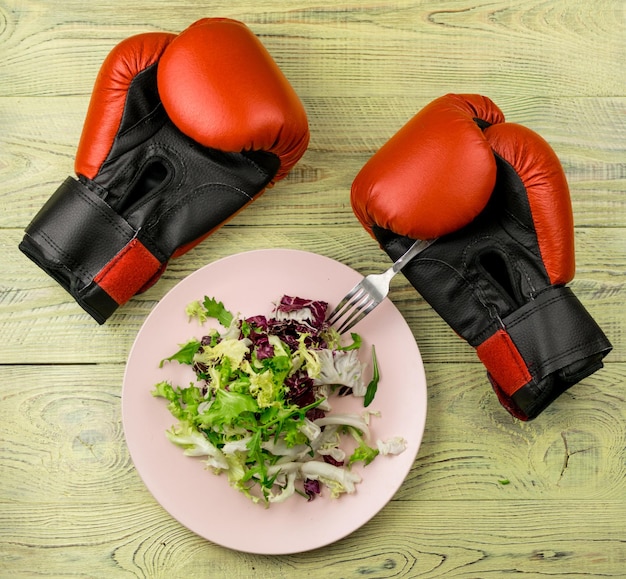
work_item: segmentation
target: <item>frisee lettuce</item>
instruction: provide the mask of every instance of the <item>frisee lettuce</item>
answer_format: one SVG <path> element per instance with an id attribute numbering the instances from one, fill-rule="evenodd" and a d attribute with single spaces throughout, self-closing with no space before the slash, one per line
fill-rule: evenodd
<path id="1" fill-rule="evenodd" d="M 170 362 L 190 366 L 196 378 L 185 388 L 163 381 L 155 385 L 152 394 L 167 401 L 167 408 L 178 421 L 165 434 L 189 456 L 201 457 L 216 474 L 226 473 L 230 484 L 253 501 L 266 504 L 283 501 L 296 493 L 311 500 L 326 487 L 333 498 L 353 491 L 362 477 L 351 469 L 355 463 L 370 464 L 379 454 L 394 454 L 404 450 L 397 442 L 370 444 L 369 411 L 363 415 L 331 413 L 330 399 L 336 390 L 372 401 L 379 379 L 377 359 L 372 345 L 373 376 L 367 388 L 364 382 L 364 366 L 357 357 L 363 341 L 358 334 L 351 334 L 351 343 L 342 346 L 340 335 L 325 322 L 327 303 L 283 295 L 271 317 L 259 316 L 244 318 L 229 311 L 222 302 L 205 296 L 203 302 L 195 301 L 187 306 L 186 313 L 202 325 L 209 319 L 216 319 L 225 330 L 210 329 L 200 340 L 194 338 L 179 347 L 178 351 L 160 362 L 160 368 Z M 353 451 L 345 452 L 345 439 L 352 439 Z"/>
<path id="2" fill-rule="evenodd" d="M 183 345 L 176 353 L 169 357 L 161 361 L 159 366 L 162 367 L 166 361 L 170 361 L 175 360 L 183 364 L 191 364 L 194 356 L 200 347 L 201 345 L 199 341 L 195 340 L 191 340 Z"/>

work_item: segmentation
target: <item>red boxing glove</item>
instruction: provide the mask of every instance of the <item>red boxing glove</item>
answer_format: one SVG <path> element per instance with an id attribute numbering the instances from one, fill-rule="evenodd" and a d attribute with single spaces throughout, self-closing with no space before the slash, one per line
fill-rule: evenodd
<path id="1" fill-rule="evenodd" d="M 356 216 L 394 261 L 417 239 L 438 238 L 404 268 L 403 274 L 450 326 L 477 351 L 501 404 L 513 415 L 522 420 L 533 419 L 563 392 L 600 368 L 612 345 L 566 283 L 572 280 L 575 271 L 573 221 L 567 181 L 556 154 L 540 136 L 523 126 L 505 122 L 504 115 L 490 99 L 476 95 L 447 95 L 434 101 L 417 114 L 370 159 L 353 182 L 351 200 Z"/>
<path id="2" fill-rule="evenodd" d="M 309 138 L 308 121 L 301 101 L 257 37 L 241 22 L 218 17 L 198 21 L 179 35 L 149 32 L 124 40 L 107 56 L 96 81 L 75 162 L 78 179 L 67 178 L 27 227 L 20 249 L 65 288 L 93 318 L 102 324 L 121 305 L 159 279 L 169 259 L 185 253 L 288 173 L 305 152 Z"/>

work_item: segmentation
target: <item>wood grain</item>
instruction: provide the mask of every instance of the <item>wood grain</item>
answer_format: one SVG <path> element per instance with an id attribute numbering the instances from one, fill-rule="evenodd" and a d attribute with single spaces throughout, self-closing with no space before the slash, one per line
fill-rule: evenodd
<path id="1" fill-rule="evenodd" d="M 105 577 L 109 573 L 154 577 L 183 576 L 251 576 L 252 568 L 262 577 L 303 577 L 310 572 L 322 577 L 355 577 L 371 574 L 378 577 L 461 577 L 503 573 L 508 570 L 565 577 L 574 571 L 619 577 L 617 570 L 626 560 L 626 552 L 617 522 L 626 514 L 623 497 L 626 404 L 610 388 L 610 381 L 625 381 L 625 374 L 609 377 L 558 401 L 545 416 L 522 428 L 501 409 L 485 386 L 482 367 L 477 364 L 449 364 L 427 366 L 429 382 L 429 412 L 424 442 L 410 474 L 393 501 L 368 524 L 347 538 L 323 550 L 292 556 L 264 557 L 232 552 L 203 541 L 172 520 L 152 499 L 132 467 L 120 426 L 119 401 L 123 365 L 75 366 L 71 374 L 62 366 L 0 367 L 0 378 L 5 386 L 0 411 L 0 435 L 5 442 L 1 461 L 4 498 L 0 503 L 4 524 L 0 530 L 0 553 L 9 553 L 3 569 L 61 576 L 70 568 L 85 569 L 85 576 Z M 204 565 L 211 565 L 216 575 L 202 573 Z M 581 520 L 586 524 L 582 535 L 576 527 Z"/>
<path id="2" fill-rule="evenodd" d="M 183 578 L 222 577 L 287 579 L 313 576 L 327 579 L 445 577 L 498 577 L 513 573 L 534 577 L 569 579 L 574 576 L 621 578 L 626 559 L 623 538 L 613 532 L 615 519 L 626 516 L 623 502 L 597 501 L 577 501 L 575 511 L 570 501 L 554 501 L 549 504 L 525 501 L 433 501 L 417 502 L 412 510 L 404 503 L 392 502 L 367 525 L 348 537 L 324 549 L 291 556 L 260 556 L 226 550 L 188 533 L 171 519 L 164 518 L 159 506 L 154 504 L 95 505 L 99 516 L 94 520 L 93 512 L 71 505 L 59 510 L 56 504 L 19 507 L 8 505 L 4 510 L 5 516 L 12 524 L 12 536 L 3 527 L 0 531 L 0 549 L 11 552 L 11 557 L 4 559 L 6 576 L 50 576 Z M 583 534 L 578 527 L 582 519 L 585 529 Z"/>
<path id="3" fill-rule="evenodd" d="M 487 87 L 497 94 L 560 96 L 622 95 L 623 87 L 619 73 L 626 50 L 623 5 L 617 0 L 589 4 L 583 0 L 547 2 L 536 0 L 522 4 L 503 1 L 475 4 L 454 0 L 439 2 L 410 1 L 339 5 L 329 0 L 311 4 L 304 1 L 290 3 L 288 11 L 267 0 L 253 4 L 213 2 L 209 8 L 200 8 L 193 2 L 150 2 L 148 11 L 142 4 L 116 11 L 114 1 L 85 4 L 76 0 L 65 3 L 63 10 L 42 0 L 23 5 L 13 0 L 6 3 L 3 12 L 5 57 L 0 73 L 8 81 L 1 90 L 8 95 L 89 94 L 100 63 L 113 44 L 130 35 L 149 30 L 181 30 L 199 17 L 223 15 L 244 19 L 263 40 L 302 96 L 343 96 L 351 94 L 374 96 L 404 96 L 411 94 L 433 97 L 449 91 L 470 92 Z"/>
<path id="4" fill-rule="evenodd" d="M 0 12 L 0 384 L 0 577 L 295 578 L 497 578 L 515 575 L 532 578 L 623 577 L 626 566 L 626 94 L 626 13 L 623 0 L 500 0 L 472 3 L 462 0 L 383 0 L 376 2 L 217 0 L 205 5 L 189 0 L 93 1 L 2 0 Z M 343 262 L 365 274 L 381 270 L 389 261 L 354 218 L 349 197 L 352 180 L 371 155 L 425 104 L 448 92 L 476 92 L 493 98 L 508 118 L 540 133 L 556 150 L 568 178 L 574 210 L 577 272 L 571 287 L 614 343 L 605 368 L 569 390 L 535 421 L 520 424 L 500 406 L 473 351 L 431 309 L 401 275 L 394 280 L 390 297 L 408 322 L 423 356 L 428 384 L 428 414 L 423 441 L 411 472 L 392 501 L 364 527 L 327 548 L 290 556 L 266 557 L 231 551 L 201 539 L 172 519 L 152 498 L 134 468 L 125 443 L 120 408 L 124 365 L 132 343 L 147 314 L 176 283 L 203 265 L 236 252 L 268 247 L 285 247 L 317 252 Z M 299 94 L 310 118 L 310 149 L 287 178 L 191 252 L 172 262 L 157 285 L 124 306 L 103 326 L 96 325 L 61 288 L 16 249 L 25 226 L 73 168 L 74 157 L 94 80 L 102 61 L 116 43 L 131 35 L 153 30 L 178 31 L 205 16 L 228 16 L 244 20 L 262 40 Z"/>

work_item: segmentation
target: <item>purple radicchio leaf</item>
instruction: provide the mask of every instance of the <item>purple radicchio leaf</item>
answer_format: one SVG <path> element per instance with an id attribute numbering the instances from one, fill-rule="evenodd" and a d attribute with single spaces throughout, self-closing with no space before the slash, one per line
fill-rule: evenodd
<path id="1" fill-rule="evenodd" d="M 325 327 L 326 323 L 327 302 L 319 300 L 313 300 L 297 297 L 288 296 L 284 295 L 281 299 L 276 308 L 277 312 L 289 313 L 307 309 L 311 313 L 308 317 L 302 320 L 308 325 L 319 332 Z"/>
<path id="2" fill-rule="evenodd" d="M 250 336 L 253 342 L 258 360 L 264 360 L 262 359 L 272 358 L 274 355 L 274 347 L 270 344 L 268 336 L 265 334 L 256 334 L 254 339 Z"/>
<path id="3" fill-rule="evenodd" d="M 305 414 L 305 415 L 309 420 L 314 421 L 320 418 L 322 418 L 326 416 L 326 412 L 318 407 L 317 407 L 307 410 Z"/>
<path id="4" fill-rule="evenodd" d="M 301 408 L 315 402 L 314 380 L 304 371 L 300 370 L 289 376 L 285 381 L 285 385 L 288 392 L 287 395 L 287 400 Z"/>
<path id="5" fill-rule="evenodd" d="M 319 480 L 315 480 L 306 478 L 303 483 L 304 491 L 308 497 L 308 501 L 312 501 L 315 497 L 315 496 L 320 494 L 321 490 L 321 486 Z"/>
<path id="6" fill-rule="evenodd" d="M 340 467 L 344 465 L 344 461 L 339 461 L 333 458 L 332 456 L 328 455 L 322 455 L 323 461 L 332 465 Z"/>
<path id="7" fill-rule="evenodd" d="M 260 329 L 265 332 L 267 332 L 268 326 L 268 321 L 265 315 L 257 315 L 245 319 L 245 322 L 249 324 L 253 329 Z"/>

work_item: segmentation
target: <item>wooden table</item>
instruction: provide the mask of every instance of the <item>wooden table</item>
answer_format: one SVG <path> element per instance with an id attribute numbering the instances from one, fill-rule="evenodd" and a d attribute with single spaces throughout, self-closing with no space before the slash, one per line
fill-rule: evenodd
<path id="1" fill-rule="evenodd" d="M 2 251 L 0 270 L 0 577 L 216 577 L 241 578 L 472 577 L 626 577 L 626 366 L 625 335 L 626 195 L 626 32 L 623 0 L 500 1 L 472 3 L 465 0 L 340 3 L 333 0 L 274 2 L 266 0 L 200 3 L 189 0 L 140 2 L 67 0 L 63 2 L 3 0 L 0 4 L 0 240 Z M 493 98 L 510 120 L 529 126 L 549 140 L 561 159 L 572 189 L 578 269 L 572 288 L 614 343 L 605 368 L 567 392 L 533 423 L 518 423 L 499 406 L 473 350 L 451 331 L 400 275 L 393 283 L 391 298 L 406 318 L 422 351 L 428 382 L 428 417 L 422 446 L 410 474 L 393 500 L 370 522 L 346 538 L 322 550 L 287 556 L 257 556 L 226 550 L 194 535 L 164 512 L 143 485 L 128 454 L 120 418 L 121 383 L 129 348 L 148 313 L 171 287 L 198 268 L 221 257 L 255 248 L 298 248 L 338 259 L 365 274 L 387 267 L 388 260 L 357 223 L 349 204 L 350 183 L 364 162 L 421 107 L 446 92 L 478 92 Z M 122 308 L 103 326 L 96 325 L 61 288 L 16 250 L 26 224 L 73 167 L 74 155 L 95 76 L 104 57 L 117 42 L 132 34 L 152 30 L 178 31 L 204 16 L 229 16 L 245 21 L 263 41 L 301 97 L 310 118 L 311 146 L 290 176 L 193 251 L 171 263 L 160 283 Z"/>

